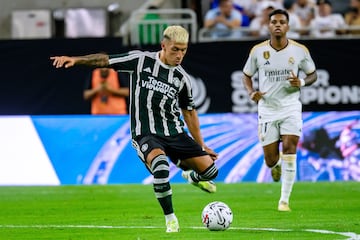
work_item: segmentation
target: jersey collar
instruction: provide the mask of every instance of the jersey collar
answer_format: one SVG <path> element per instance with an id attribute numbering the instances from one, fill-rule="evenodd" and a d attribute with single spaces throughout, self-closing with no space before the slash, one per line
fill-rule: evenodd
<path id="1" fill-rule="evenodd" d="M 156 54 L 156 60 L 163 68 L 168 69 L 173 69 L 177 67 L 178 66 L 171 66 L 166 64 L 161 61 L 160 56 L 160 52 L 159 50 Z"/>

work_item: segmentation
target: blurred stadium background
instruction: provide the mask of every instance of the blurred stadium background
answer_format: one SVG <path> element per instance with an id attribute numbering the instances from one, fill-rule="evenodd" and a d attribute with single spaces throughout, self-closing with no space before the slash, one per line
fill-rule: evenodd
<path id="1" fill-rule="evenodd" d="M 129 142 L 129 124 L 127 116 L 90 116 L 88 103 L 83 100 L 82 93 L 89 70 L 84 68 L 70 69 L 53 69 L 49 60 L 50 56 L 61 54 L 75 55 L 103 51 L 109 53 L 116 53 L 136 48 L 147 50 L 157 49 L 156 36 L 164 24 L 182 24 L 190 30 L 192 44 L 183 65 L 192 77 L 195 99 L 201 116 L 202 130 L 208 145 L 220 152 L 220 174 L 217 180 L 226 183 L 247 181 L 270 182 L 269 171 L 264 167 L 261 149 L 257 141 L 256 106 L 249 101 L 241 82 L 241 70 L 251 45 L 264 39 L 254 38 L 212 40 L 201 34 L 202 28 L 198 13 L 193 10 L 194 2 L 203 6 L 200 12 L 202 18 L 211 1 L 189 1 L 97 0 L 65 0 L 61 1 L 39 0 L 6 0 L 1 2 L 0 15 L 0 29 L 1 83 L 4 90 L 0 96 L 0 142 L 3 149 L 0 160 L 0 185 L 42 185 L 132 183 L 151 183 L 151 177 L 136 156 Z M 306 36 L 298 40 L 308 46 L 317 65 L 319 78 L 316 84 L 301 91 L 304 105 L 304 135 L 299 146 L 298 181 L 360 181 L 360 128 L 359 117 L 360 89 L 357 77 L 358 59 L 360 55 L 359 36 L 349 34 L 325 39 L 317 39 Z M 139 24 L 150 25 L 143 21 L 144 14 L 160 14 L 162 19 L 154 22 L 159 28 L 141 28 L 146 32 L 140 32 Z M 350 0 L 333 0 L 333 8 L 340 13 L 347 11 Z M 173 182 L 182 182 L 179 171 L 172 165 L 171 177 Z M 156 5 L 156 10 L 148 9 Z"/>

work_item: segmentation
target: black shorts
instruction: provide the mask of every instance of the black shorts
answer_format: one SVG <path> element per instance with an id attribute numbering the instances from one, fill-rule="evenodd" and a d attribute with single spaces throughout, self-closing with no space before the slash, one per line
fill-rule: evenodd
<path id="1" fill-rule="evenodd" d="M 133 141 L 133 145 L 142 161 L 144 162 L 150 152 L 154 149 L 162 149 L 165 153 L 175 165 L 179 166 L 180 161 L 189 158 L 201 156 L 208 155 L 197 142 L 193 141 L 195 140 L 185 133 L 183 133 L 176 136 L 169 137 L 153 135 L 140 136 L 136 137 Z"/>

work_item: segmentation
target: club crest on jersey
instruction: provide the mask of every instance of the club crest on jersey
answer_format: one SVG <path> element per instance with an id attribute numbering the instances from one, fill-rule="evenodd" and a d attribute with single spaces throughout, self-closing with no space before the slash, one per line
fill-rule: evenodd
<path id="1" fill-rule="evenodd" d="M 180 87 L 180 82 L 179 78 L 175 77 L 173 79 L 173 83 L 177 88 Z"/>
<path id="2" fill-rule="evenodd" d="M 263 56 L 266 61 L 264 65 L 270 65 L 270 63 L 268 59 L 270 58 L 270 52 L 268 51 L 264 51 L 263 54 Z"/>
<path id="3" fill-rule="evenodd" d="M 270 57 L 270 52 L 268 51 L 264 51 L 263 54 L 264 59 L 268 60 Z"/>
<path id="4" fill-rule="evenodd" d="M 295 59 L 292 57 L 290 57 L 288 61 L 290 65 L 293 65 L 295 63 Z"/>
<path id="5" fill-rule="evenodd" d="M 146 143 L 141 146 L 141 151 L 144 152 L 148 149 L 148 144 Z"/>

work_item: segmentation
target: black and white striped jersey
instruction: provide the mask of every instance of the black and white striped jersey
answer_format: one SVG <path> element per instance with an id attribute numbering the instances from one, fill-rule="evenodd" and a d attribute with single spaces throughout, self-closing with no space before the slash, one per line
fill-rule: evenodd
<path id="1" fill-rule="evenodd" d="M 163 63 L 159 58 L 159 52 L 152 52 L 133 51 L 122 54 L 109 56 L 109 63 L 111 67 L 118 71 L 126 71 L 130 73 L 130 112 L 132 137 L 143 135 L 153 134 L 163 136 L 174 136 L 180 133 L 184 132 L 184 123 L 181 117 L 180 109 L 194 110 L 195 104 L 192 95 L 190 77 L 181 66 L 169 66 Z"/>

